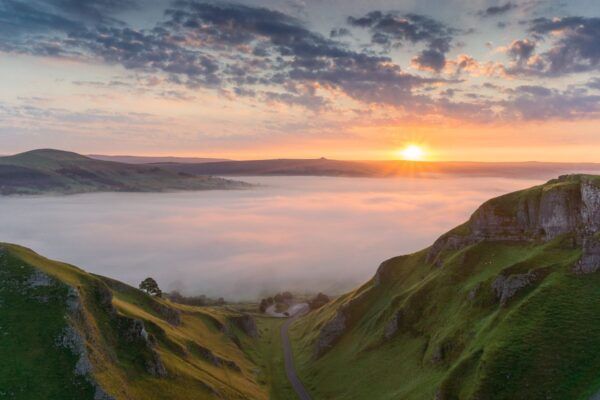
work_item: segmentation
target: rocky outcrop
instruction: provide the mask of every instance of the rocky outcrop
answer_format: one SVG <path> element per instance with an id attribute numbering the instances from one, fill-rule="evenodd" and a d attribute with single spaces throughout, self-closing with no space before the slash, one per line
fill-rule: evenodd
<path id="1" fill-rule="evenodd" d="M 174 326 L 179 326 L 182 324 L 180 311 L 174 308 L 168 306 L 157 301 L 152 301 L 152 307 L 161 317 L 163 319 L 170 324 Z"/>
<path id="2" fill-rule="evenodd" d="M 35 270 L 30 276 L 27 281 L 27 285 L 31 288 L 42 287 L 47 287 L 52 285 L 56 282 L 54 279 L 39 270 Z"/>
<path id="3" fill-rule="evenodd" d="M 241 368 L 233 361 L 222 358 L 216 355 L 209 349 L 196 343 L 191 343 L 187 346 L 191 351 L 199 356 L 205 360 L 218 367 L 225 367 L 238 372 L 241 372 Z"/>
<path id="4" fill-rule="evenodd" d="M 402 311 L 396 311 L 393 315 L 384 328 L 384 339 L 389 340 L 393 338 L 399 330 L 401 323 L 403 315 Z"/>
<path id="5" fill-rule="evenodd" d="M 496 278 L 492 284 L 492 288 L 497 298 L 502 306 L 506 305 L 509 300 L 513 297 L 521 290 L 531 285 L 537 281 L 538 277 L 535 272 L 531 271 L 525 274 L 517 274 L 508 276 L 500 275 Z"/>
<path id="6" fill-rule="evenodd" d="M 481 287 L 481 283 L 478 283 L 468 292 L 467 297 L 469 301 L 475 301 L 475 298 L 476 300 L 478 294 Z"/>
<path id="7" fill-rule="evenodd" d="M 333 346 L 346 330 L 346 322 L 347 318 L 345 308 L 343 307 L 336 313 L 335 317 L 328 321 L 321 330 L 318 337 L 315 348 L 315 357 L 318 358 Z"/>
<path id="8" fill-rule="evenodd" d="M 259 334 L 257 326 L 255 321 L 253 317 L 247 314 L 241 314 L 243 315 L 230 317 L 230 320 L 241 330 L 247 335 L 253 338 L 258 338 Z"/>
<path id="9" fill-rule="evenodd" d="M 145 366 L 147 372 L 156 377 L 167 377 L 167 372 L 161 359 L 155 348 L 156 342 L 155 338 L 146 331 L 143 321 L 120 315 L 116 317 L 120 336 L 126 343 L 139 346 L 143 349 L 141 355 L 143 359 Z"/>
<path id="10" fill-rule="evenodd" d="M 600 269 L 600 240 L 594 236 L 590 236 L 583 241 L 582 250 L 582 255 L 580 259 L 577 263 L 574 268 L 574 272 L 578 274 L 586 274 L 595 272 Z"/>
<path id="11" fill-rule="evenodd" d="M 431 247 L 426 260 L 440 267 L 444 261 L 440 256 L 445 250 L 457 250 L 482 240 L 501 241 L 550 241 L 563 234 L 574 234 L 576 243 L 581 244 L 600 230 L 600 183 L 597 178 L 581 175 L 565 175 L 544 185 L 524 191 L 513 193 L 493 199 L 485 203 L 472 215 L 467 224 L 440 237 Z M 589 269 L 589 261 L 584 260 L 582 270 Z M 590 247 L 590 255 L 596 251 Z"/>
<path id="12" fill-rule="evenodd" d="M 83 318 L 81 298 L 77 290 L 69 285 L 66 300 L 67 310 L 71 318 L 71 322 L 63 331 L 60 337 L 56 339 L 56 344 L 61 347 L 67 348 L 78 357 L 74 372 L 76 375 L 84 377 L 94 388 L 94 400 L 114 400 L 98 383 L 93 374 L 93 367 L 90 360 L 84 337 L 79 332 L 72 324 L 76 321 L 81 321 Z M 39 283 L 39 275 L 35 278 Z M 41 272 L 37 271 L 36 276 Z"/>

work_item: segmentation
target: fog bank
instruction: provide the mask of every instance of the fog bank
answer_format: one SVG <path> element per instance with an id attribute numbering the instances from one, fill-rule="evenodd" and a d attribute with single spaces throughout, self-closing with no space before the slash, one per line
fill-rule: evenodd
<path id="1" fill-rule="evenodd" d="M 265 293 L 283 290 L 340 292 L 349 289 L 371 277 L 380 262 L 390 257 L 415 251 L 427 246 L 441 234 L 467 219 L 479 204 L 491 197 L 541 182 L 492 178 L 392 179 L 294 177 L 244 178 L 245 181 L 263 184 L 259 188 L 242 191 L 219 191 L 149 194 L 106 193 L 56 197 L 0 198 L 0 241 L 22 244 L 48 257 L 72 263 L 92 272 L 112 277 L 136 285 L 147 276 L 155 277 L 164 291 L 176 289 L 188 294 L 202 294 L 234 300 L 255 298 Z"/>

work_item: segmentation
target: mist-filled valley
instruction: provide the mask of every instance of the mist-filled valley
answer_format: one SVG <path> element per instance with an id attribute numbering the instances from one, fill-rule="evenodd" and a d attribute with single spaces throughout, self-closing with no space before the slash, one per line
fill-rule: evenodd
<path id="1" fill-rule="evenodd" d="M 485 200 L 502 193 L 527 187 L 542 181 L 490 178 L 388 179 L 309 177 L 243 177 L 244 181 L 258 185 L 252 189 L 165 193 L 106 193 L 63 196 L 0 197 L 0 234 L 4 241 L 18 243 L 34 249 L 44 255 L 78 265 L 91 272 L 111 277 L 135 285 L 148 276 L 154 277 L 165 291 L 175 290 L 192 295 L 203 294 L 228 300 L 252 300 L 266 294 L 281 290 L 338 294 L 350 289 L 370 278 L 380 263 L 390 257 L 415 251 L 430 245 L 442 233 L 462 222 Z"/>

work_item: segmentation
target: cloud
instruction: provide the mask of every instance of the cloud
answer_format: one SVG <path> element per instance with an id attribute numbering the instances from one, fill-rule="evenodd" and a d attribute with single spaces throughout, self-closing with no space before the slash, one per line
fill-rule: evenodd
<path id="1" fill-rule="evenodd" d="M 583 17 L 566 17 L 553 19 L 539 18 L 532 21 L 529 30 L 532 34 L 544 38 L 551 37 L 556 38 L 552 48 L 543 54 L 546 65 L 545 72 L 549 75 L 561 75 L 569 73 L 596 70 L 600 67 L 600 18 L 594 17 L 589 18 Z"/>
<path id="2" fill-rule="evenodd" d="M 590 95 L 583 91 L 576 89 L 571 89 L 563 91 L 535 85 L 522 85 L 511 91 L 511 95 L 509 99 L 501 102 L 504 108 L 503 114 L 506 118 L 511 119 L 516 118 L 522 120 L 545 120 L 552 119 L 575 120 L 585 118 L 596 118 L 600 117 L 600 95 Z"/>
<path id="3" fill-rule="evenodd" d="M 516 40 L 504 49 L 509 56 L 513 60 L 513 64 L 506 66 L 506 74 L 516 76 L 534 76 L 557 77 L 569 74 L 596 71 L 600 69 L 600 18 L 594 17 L 565 17 L 552 19 L 544 18 L 538 18 L 527 22 L 529 34 L 536 40 L 528 39 Z M 541 53 L 536 53 L 537 45 L 536 41 L 549 43 L 549 48 Z"/>
<path id="4" fill-rule="evenodd" d="M 515 61 L 520 64 L 525 64 L 531 57 L 534 53 L 536 47 L 536 43 L 528 39 L 522 40 L 516 40 L 511 43 L 507 50 L 507 54 Z"/>
<path id="5" fill-rule="evenodd" d="M 587 87 L 591 88 L 592 89 L 600 90 L 600 78 L 592 78 L 591 80 L 587 82 Z"/>
<path id="6" fill-rule="evenodd" d="M 412 59 L 413 65 L 422 70 L 440 71 L 445 66 L 445 54 L 449 51 L 453 37 L 458 31 L 438 21 L 423 15 L 415 14 L 407 14 L 403 15 L 393 12 L 384 13 L 380 11 L 373 11 L 362 17 L 349 17 L 348 22 L 351 26 L 370 29 L 372 43 L 382 46 L 387 49 L 401 46 L 407 42 L 414 44 L 423 43 L 428 47 Z"/>
<path id="7" fill-rule="evenodd" d="M 478 12 L 478 15 L 484 17 L 492 17 L 505 14 L 511 11 L 517 7 L 517 5 L 511 2 L 508 2 L 504 4 L 499 6 L 491 6 L 485 9 Z"/>
<path id="8" fill-rule="evenodd" d="M 587 111 L 592 118 L 597 112 L 590 103 L 593 97 L 571 91 L 552 91 L 548 96 L 524 91 L 499 93 L 494 101 L 465 90 L 456 96 L 438 96 L 442 91 L 466 79 L 465 74 L 487 77 L 549 77 L 569 73 L 597 70 L 599 62 L 598 47 L 598 18 L 570 17 L 555 19 L 538 18 L 524 23 L 530 37 L 514 41 L 502 49 L 510 60 L 506 65 L 490 61 L 479 61 L 468 54 L 460 54 L 451 60 L 448 55 L 452 47 L 456 48 L 455 36 L 466 33 L 424 15 L 373 11 L 361 17 L 348 17 L 348 26 L 323 34 L 308 28 L 302 20 L 282 12 L 262 7 L 218 2 L 212 3 L 184 0 L 172 1 L 161 20 L 140 30 L 116 19 L 122 12 L 138 6 L 132 1 L 103 0 L 99 2 L 67 0 L 35 0 L 31 2 L 0 0 L 0 51 L 48 57 L 67 57 L 85 62 L 119 65 L 157 84 L 153 94 L 166 98 L 191 99 L 194 89 L 208 88 L 231 99 L 237 96 L 261 102 L 299 106 L 312 111 L 329 111 L 343 103 L 392 106 L 401 114 L 488 121 L 510 114 L 522 118 L 539 118 L 550 113 L 528 104 L 532 97 L 547 104 L 543 110 L 552 110 L 554 100 L 565 99 L 570 111 L 555 114 L 567 118 L 582 118 Z M 399 46 L 419 46 L 410 64 L 418 70 L 432 72 L 434 76 L 408 72 L 392 59 L 389 53 L 355 47 L 338 39 L 350 34 L 350 27 L 367 30 L 379 50 L 390 50 Z M 515 102 L 525 104 L 531 112 L 518 113 Z M 105 87 L 128 86 L 107 82 Z"/>
<path id="9" fill-rule="evenodd" d="M 351 34 L 350 30 L 349 30 L 346 28 L 335 28 L 337 29 L 332 29 L 330 32 L 330 37 L 333 38 L 338 38 L 348 36 L 352 35 Z"/>

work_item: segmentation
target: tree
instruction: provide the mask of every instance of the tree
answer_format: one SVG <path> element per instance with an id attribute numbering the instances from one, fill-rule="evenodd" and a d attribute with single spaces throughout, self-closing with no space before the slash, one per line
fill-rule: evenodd
<path id="1" fill-rule="evenodd" d="M 148 277 L 140 283 L 139 288 L 143 291 L 150 295 L 158 297 L 162 297 L 162 292 L 159 287 L 157 283 L 153 278 L 149 277 Z"/>
<path id="2" fill-rule="evenodd" d="M 259 308 L 260 312 L 263 313 L 265 312 L 269 305 L 266 299 L 263 298 L 260 303 Z"/>
<path id="3" fill-rule="evenodd" d="M 329 297 L 326 295 L 322 293 L 318 293 L 318 295 L 308 302 L 311 310 L 317 309 L 321 307 L 330 301 Z"/>

